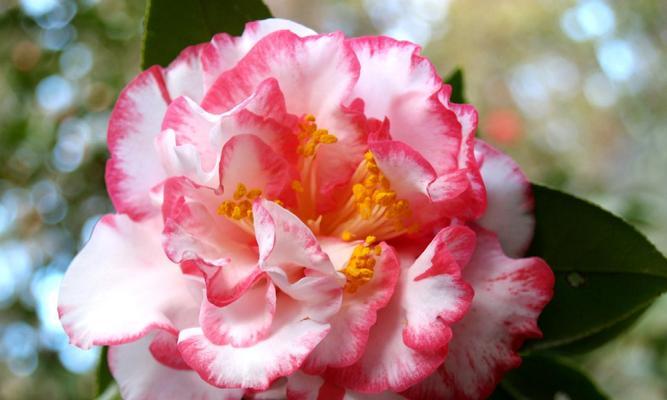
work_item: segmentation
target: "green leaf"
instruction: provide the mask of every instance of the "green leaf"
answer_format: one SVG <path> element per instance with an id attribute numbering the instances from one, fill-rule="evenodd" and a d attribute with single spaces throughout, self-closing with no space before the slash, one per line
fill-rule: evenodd
<path id="1" fill-rule="evenodd" d="M 623 331 L 661 294 L 667 290 L 667 261 L 646 238 L 626 222 L 597 206 L 567 194 L 538 185 L 533 185 L 535 200 L 536 231 L 534 240 L 529 253 L 544 258 L 556 274 L 555 295 L 540 317 L 539 324 L 544 334 L 543 339 L 528 343 L 524 350 L 530 351 L 552 349 L 567 351 L 579 351 L 590 350 L 609 340 Z"/>
<path id="2" fill-rule="evenodd" d="M 448 76 L 444 79 L 445 83 L 451 85 L 452 87 L 451 101 L 454 103 L 460 103 L 458 104 L 466 103 L 464 92 L 464 76 L 462 68 L 457 68 Z"/>
<path id="3" fill-rule="evenodd" d="M 99 363 L 97 368 L 96 377 L 96 390 L 95 397 L 101 396 L 114 382 L 113 376 L 112 376 L 108 366 L 107 357 L 108 351 L 108 347 L 104 346 L 102 350 Z"/>
<path id="4" fill-rule="evenodd" d="M 209 41 L 215 34 L 223 32 L 233 35 L 241 34 L 246 22 L 271 17 L 271 12 L 261 0 L 194 0 L 190 1 L 176 0 L 149 0 L 146 8 L 142 66 L 144 69 L 153 65 L 167 66 L 185 47 Z"/>
<path id="5" fill-rule="evenodd" d="M 521 367 L 508 373 L 503 380 L 499 389 L 492 395 L 490 399 L 503 400 L 515 399 L 520 400 L 552 400 L 560 398 L 571 399 L 602 400 L 609 398 L 601 392 L 589 378 L 575 366 L 565 359 L 544 355 L 534 355 L 528 357 L 524 357 Z"/>

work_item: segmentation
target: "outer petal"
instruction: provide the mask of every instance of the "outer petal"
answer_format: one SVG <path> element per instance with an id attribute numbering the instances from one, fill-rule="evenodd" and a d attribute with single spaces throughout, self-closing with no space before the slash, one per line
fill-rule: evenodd
<path id="1" fill-rule="evenodd" d="M 355 56 L 344 43 L 343 35 L 339 33 L 310 36 L 302 38 L 288 31 L 279 31 L 268 35 L 258 42 L 234 68 L 222 74 L 211 88 L 202 103 L 203 107 L 213 113 L 228 110 L 250 95 L 258 84 L 268 78 L 276 78 L 285 97 L 288 111 L 295 115 L 314 114 L 323 125 L 327 127 L 331 113 L 339 107 L 358 77 L 359 65 Z"/>
<path id="2" fill-rule="evenodd" d="M 203 381 L 199 377 L 194 371 L 188 370 L 173 369 L 156 361 L 149 350 L 150 335 L 137 341 L 123 345 L 110 347 L 108 358 L 110 369 L 119 386 L 122 397 L 127 400 L 189 399 L 208 400 L 240 400 L 243 396 L 243 390 L 235 389 L 221 389 L 214 387 Z"/>
<path id="3" fill-rule="evenodd" d="M 200 44 L 185 48 L 170 64 L 164 71 L 165 81 L 165 85 L 172 98 L 180 96 L 187 96 L 196 101 L 201 101 L 205 92 L 201 59 L 202 52 L 209 44 Z"/>
<path id="4" fill-rule="evenodd" d="M 266 390 L 274 379 L 289 375 L 299 367 L 305 358 L 329 331 L 329 325 L 307 319 L 298 303 L 285 296 L 279 296 L 278 305 L 271 332 L 267 338 L 249 347 L 238 348 L 227 345 L 214 345 L 204 336 L 200 328 L 194 328 L 181 331 L 178 345 L 184 360 L 208 382 L 216 386 L 231 388 L 247 388 L 255 390 Z"/>
<path id="5" fill-rule="evenodd" d="M 399 41 L 386 37 L 365 37 L 346 40 L 359 60 L 361 67 L 361 74 L 349 99 L 363 98 L 367 106 L 367 116 L 381 120 L 387 117 L 391 122 L 391 135 L 393 139 L 404 142 L 416 150 L 441 174 L 458 168 L 458 159 L 461 140 L 461 127 L 454 113 L 444 107 L 437 98 L 437 93 L 442 86 L 442 80 L 433 66 L 427 59 L 419 55 L 420 48 L 412 43 Z"/>
<path id="6" fill-rule="evenodd" d="M 162 72 L 159 67 L 152 67 L 138 75 L 121 93 L 110 116 L 107 140 L 111 156 L 107 164 L 106 181 L 109 194 L 116 210 L 121 213 L 125 213 L 134 219 L 140 219 L 157 213 L 160 209 L 153 206 L 149 197 L 150 190 L 164 179 L 166 175 L 154 146 L 154 139 L 159 134 L 163 116 L 171 99 L 165 86 Z"/>
<path id="7" fill-rule="evenodd" d="M 392 248 L 382 243 L 382 255 L 378 258 L 371 281 L 361 287 L 354 293 L 344 293 L 341 309 L 330 320 L 331 330 L 327 336 L 315 349 L 310 355 L 302 367 L 304 371 L 311 373 L 321 373 L 329 366 L 338 368 L 348 366 L 356 362 L 362 355 L 366 345 L 371 327 L 375 324 L 377 317 L 377 312 L 389 302 L 394 291 L 400 271 L 400 264 Z M 351 244 L 346 252 L 344 259 L 348 259 L 355 244 Z M 330 252 L 331 246 L 326 248 Z"/>
<path id="8" fill-rule="evenodd" d="M 204 48 L 202 56 L 202 61 L 204 72 L 204 80 L 207 89 L 211 86 L 219 76 L 223 72 L 231 68 L 260 40 L 265 36 L 273 32 L 281 30 L 288 30 L 301 37 L 313 35 L 317 33 L 308 28 L 292 21 L 276 18 L 250 22 L 247 23 L 244 31 L 241 37 L 234 37 L 224 33 L 214 36 L 209 45 Z"/>
<path id="9" fill-rule="evenodd" d="M 388 391 L 371 394 L 361 393 L 345 389 L 330 382 L 326 381 L 321 377 L 316 375 L 309 375 L 298 371 L 288 377 L 287 392 L 287 399 L 290 400 L 401 400 L 405 398 L 398 394 Z"/>
<path id="10" fill-rule="evenodd" d="M 533 214 L 534 203 L 530 183 L 517 164 L 508 156 L 490 146 L 484 142 L 477 140 L 476 155 L 486 189 L 488 205 L 486 211 L 477 223 L 483 227 L 496 233 L 506 254 L 512 257 L 518 257 L 524 254 L 532 240 L 535 222 Z"/>
<path id="11" fill-rule="evenodd" d="M 453 327 L 454 337 L 450 345 L 450 352 L 443 366 L 438 372 L 406 393 L 411 398 L 429 399 L 434 398 L 478 399 L 487 397 L 499 382 L 506 371 L 519 366 L 521 360 L 516 352 L 526 338 L 533 338 L 541 335 L 536 321 L 541 311 L 551 298 L 554 281 L 553 273 L 540 258 L 509 259 L 504 255 L 496 236 L 481 229 L 478 233 L 477 249 L 469 265 L 464 271 L 464 278 L 474 286 L 475 296 L 470 310 L 463 320 Z"/>
<path id="12" fill-rule="evenodd" d="M 276 308 L 276 294 L 275 287 L 268 279 L 263 282 L 257 282 L 254 287 L 248 289 L 242 296 L 232 303 L 223 307 L 218 307 L 205 300 L 202 304 L 200 315 L 200 324 L 203 332 L 212 343 L 221 345 L 228 344 L 237 347 L 244 347 L 254 344 L 265 337 L 269 332 Z"/>
<path id="13" fill-rule="evenodd" d="M 378 313 L 378 320 L 372 329 L 365 352 L 359 361 L 346 368 L 326 370 L 325 377 L 340 385 L 352 390 L 370 393 L 378 393 L 388 390 L 399 392 L 408 388 L 428 376 L 441 365 L 447 355 L 447 344 L 451 337 L 449 325 L 461 318 L 469 306 L 473 291 L 460 279 L 458 263 L 469 257 L 472 235 L 468 229 L 461 227 L 453 227 L 442 230 L 410 268 L 403 270 L 396 291 L 389 304 Z"/>
<path id="14" fill-rule="evenodd" d="M 190 314 L 197 305 L 192 289 L 194 283 L 183 275 L 178 267 L 167 259 L 160 244 L 160 222 L 155 220 L 138 223 L 123 215 L 106 215 L 97 225 L 90 240 L 81 252 L 75 257 L 66 273 L 61 287 L 58 308 L 61 322 L 72 343 L 85 349 L 93 345 L 119 344 L 135 340 L 157 326 L 173 333 L 185 326 L 192 326 L 196 323 L 190 318 Z"/>
<path id="15" fill-rule="evenodd" d="M 403 340 L 408 347 L 425 352 L 434 351 L 447 345 L 451 338 L 451 325 L 463 317 L 473 299 L 473 291 L 461 278 L 459 269 L 467 264 L 474 250 L 475 236 L 471 230 L 462 226 L 454 226 L 442 230 L 417 259 L 407 272 L 408 286 L 403 298 L 406 322 L 403 331 Z"/>

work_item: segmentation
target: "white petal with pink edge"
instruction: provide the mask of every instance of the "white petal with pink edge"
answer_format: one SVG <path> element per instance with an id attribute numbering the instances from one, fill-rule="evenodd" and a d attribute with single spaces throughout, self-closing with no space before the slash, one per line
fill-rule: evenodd
<path id="1" fill-rule="evenodd" d="M 60 291 L 58 306 L 61 322 L 72 343 L 85 349 L 93 345 L 119 344 L 138 339 L 156 326 L 175 333 L 184 326 L 196 326 L 190 314 L 199 304 L 192 288 L 201 285 L 182 274 L 180 268 L 165 257 L 160 241 L 161 224 L 158 219 L 135 223 L 127 215 L 107 215 L 98 222 L 88 243 L 72 262 L 65 275 Z"/>
<path id="2" fill-rule="evenodd" d="M 370 330 L 377 320 L 377 312 L 388 303 L 394 291 L 400 271 L 400 264 L 393 249 L 384 243 L 381 244 L 382 253 L 377 259 L 372 279 L 367 283 L 361 286 L 353 293 L 344 293 L 341 308 L 329 321 L 331 325 L 331 331 L 309 356 L 302 368 L 307 373 L 321 373 L 328 367 L 334 367 L 338 368 L 348 366 L 354 363 L 361 357 L 366 346 Z M 343 249 L 339 246 L 324 246 L 329 254 L 333 251 L 345 253 L 342 258 L 348 260 L 356 243 L 350 243 Z M 341 264 L 339 270 L 345 267 Z"/>
<path id="3" fill-rule="evenodd" d="M 276 18 L 272 18 L 259 21 L 248 22 L 241 37 L 234 37 L 224 33 L 218 34 L 213 37 L 209 45 L 204 48 L 202 56 L 202 61 L 204 76 L 204 80 L 207 90 L 215 82 L 221 73 L 231 68 L 260 40 L 265 36 L 273 32 L 281 30 L 288 30 L 301 37 L 313 35 L 317 33 L 308 28 L 292 21 Z"/>
<path id="4" fill-rule="evenodd" d="M 107 141 L 111 155 L 106 167 L 106 182 L 109 194 L 116 210 L 120 213 L 126 213 L 134 219 L 139 219 L 159 213 L 159 207 L 154 206 L 149 197 L 149 191 L 167 177 L 155 147 L 154 140 L 161 130 L 162 118 L 171 99 L 164 84 L 162 70 L 158 67 L 152 67 L 139 75 L 122 91 L 110 116 Z"/>
<path id="5" fill-rule="evenodd" d="M 223 307 L 218 307 L 205 300 L 202 303 L 199 319 L 202 330 L 205 335 L 212 343 L 220 345 L 229 344 L 235 347 L 246 347 L 252 345 L 265 338 L 269 332 L 276 308 L 276 292 L 274 286 L 268 278 L 255 283 L 253 287 L 248 288 L 237 300 Z"/>
<path id="6" fill-rule="evenodd" d="M 302 38 L 289 31 L 278 31 L 264 37 L 231 69 L 221 74 L 202 102 L 203 107 L 212 112 L 219 112 L 227 110 L 249 96 L 262 81 L 271 77 L 276 79 L 285 97 L 288 112 L 297 115 L 314 114 L 325 127 L 333 112 L 338 109 L 356 81 L 359 73 L 359 63 L 353 53 L 344 43 L 344 36 L 340 33 L 310 36 Z"/>
<path id="7" fill-rule="evenodd" d="M 420 48 L 414 44 L 385 37 L 365 37 L 349 39 L 345 42 L 353 49 L 361 66 L 361 74 L 349 99 L 362 98 L 367 106 L 367 116 L 382 120 L 386 117 L 389 119 L 391 136 L 394 140 L 402 141 L 418 151 L 435 169 L 440 174 L 451 171 L 457 167 L 461 137 L 461 128 L 454 113 L 442 106 L 436 95 L 442 86 L 442 80 L 432 64 L 425 58 L 419 55 Z"/>
<path id="8" fill-rule="evenodd" d="M 344 277 L 336 271 L 327 254 L 323 251 L 311 230 L 296 216 L 276 203 L 264 200 L 254 202 L 253 209 L 255 232 L 259 249 L 259 268 L 266 272 L 278 288 L 294 299 L 302 302 L 308 311 L 308 316 L 318 321 L 326 321 L 339 310 L 342 296 L 342 288 L 345 282 Z"/>
<path id="9" fill-rule="evenodd" d="M 389 304 L 378 312 L 377 323 L 372 327 L 365 352 L 355 364 L 341 369 L 329 368 L 324 375 L 335 383 L 355 391 L 377 393 L 389 390 L 395 392 L 403 391 L 428 376 L 441 365 L 447 354 L 447 345 L 451 337 L 450 325 L 460 319 L 468 308 L 472 297 L 472 289 L 461 279 L 459 262 L 467 261 L 474 245 L 474 236 L 469 229 L 462 227 L 443 228 L 416 260 L 402 260 L 403 265 L 412 265 L 402 270 L 395 292 Z"/>
<path id="10" fill-rule="evenodd" d="M 266 390 L 273 380 L 290 374 L 299 368 L 305 358 L 329 331 L 329 324 L 322 323 L 307 319 L 300 304 L 285 295 L 278 295 L 277 307 L 270 333 L 265 339 L 247 347 L 234 347 L 230 345 L 215 345 L 208 340 L 200 328 L 193 328 L 181 331 L 178 346 L 184 359 L 204 380 L 218 387 L 235 388 L 241 387 L 256 390 Z"/>
<path id="11" fill-rule="evenodd" d="M 482 141 L 478 140 L 475 147 L 476 157 L 480 166 L 480 171 L 486 187 L 487 199 L 487 208 L 483 216 L 479 219 L 478 224 L 487 229 L 496 233 L 506 254 L 512 257 L 520 257 L 525 253 L 532 240 L 535 222 L 533 212 L 534 204 L 531 186 L 527 178 L 513 159 Z"/>
<path id="12" fill-rule="evenodd" d="M 452 398 L 468 400 L 484 398 L 490 394 L 508 370 L 518 367 L 521 361 L 517 351 L 525 339 L 539 337 L 541 334 L 536 322 L 541 311 L 552 297 L 554 280 L 553 273 L 542 259 L 536 258 L 512 259 L 505 256 L 495 235 L 480 229 L 477 233 L 477 247 L 470 263 L 463 271 L 463 276 L 474 287 L 475 295 L 470 310 L 462 320 L 453 326 L 454 337 L 450 344 L 450 352 L 443 366 L 432 376 L 406 393 L 411 398 L 423 399 L 440 398 Z"/>
<path id="13" fill-rule="evenodd" d="M 204 381 L 192 370 L 175 369 L 164 365 L 155 360 L 148 349 L 152 339 L 150 335 L 137 341 L 123 345 L 110 347 L 108 358 L 109 365 L 111 372 L 118 384 L 122 397 L 127 400 L 189 399 L 208 400 L 240 400 L 243 396 L 243 390 L 237 389 L 221 389 L 210 385 Z"/>

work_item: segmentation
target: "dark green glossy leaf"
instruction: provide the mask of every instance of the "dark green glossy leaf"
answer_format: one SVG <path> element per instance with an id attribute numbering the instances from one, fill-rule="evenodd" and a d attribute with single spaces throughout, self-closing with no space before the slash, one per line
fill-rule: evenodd
<path id="1" fill-rule="evenodd" d="M 445 83 L 451 85 L 452 87 L 451 101 L 455 103 L 466 103 L 465 97 L 464 76 L 462 68 L 457 68 L 448 76 L 444 79 Z"/>
<path id="2" fill-rule="evenodd" d="M 177 0 L 148 0 L 145 18 L 145 27 L 142 68 L 146 68 L 153 65 L 167 66 L 185 47 L 192 45 L 209 41 L 214 34 L 224 32 L 238 36 L 242 31 L 246 22 L 271 17 L 270 11 L 261 0 L 193 0 L 189 1 Z"/>
<path id="3" fill-rule="evenodd" d="M 584 373 L 565 359 L 544 355 L 524 357 L 521 367 L 508 373 L 502 382 L 500 390 L 493 394 L 492 399 L 501 400 L 515 399 L 520 400 L 551 400 L 560 398 L 573 399 L 600 400 L 608 399 Z"/>
<path id="4" fill-rule="evenodd" d="M 99 363 L 97 368 L 96 377 L 96 390 L 95 397 L 97 397 L 104 393 L 107 388 L 114 383 L 114 380 L 109 369 L 107 359 L 108 349 L 105 345 L 102 350 Z"/>
<path id="5" fill-rule="evenodd" d="M 588 202 L 558 191 L 533 184 L 536 208 L 535 212 L 537 224 L 533 243 L 529 253 L 544 258 L 556 273 L 555 295 L 551 303 L 546 307 L 538 322 L 545 336 L 541 340 L 528 343 L 525 349 L 529 351 L 558 348 L 587 350 L 594 348 L 622 332 L 630 324 L 622 324 L 630 318 L 636 318 L 661 294 L 667 290 L 667 261 L 646 238 L 631 226 L 616 216 Z"/>

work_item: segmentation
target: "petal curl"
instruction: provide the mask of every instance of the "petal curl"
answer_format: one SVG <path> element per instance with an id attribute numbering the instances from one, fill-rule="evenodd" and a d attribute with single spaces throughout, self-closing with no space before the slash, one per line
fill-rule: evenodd
<path id="1" fill-rule="evenodd" d="M 290 374 L 299 368 L 304 359 L 329 331 L 329 325 L 306 318 L 303 310 L 299 303 L 284 295 L 280 295 L 277 301 L 277 308 L 270 333 L 265 339 L 247 347 L 234 347 L 230 345 L 215 345 L 208 340 L 200 328 L 192 328 L 180 332 L 178 347 L 185 361 L 193 369 L 206 381 L 215 386 L 229 388 L 246 388 L 256 390 L 266 390 L 273 380 Z"/>

